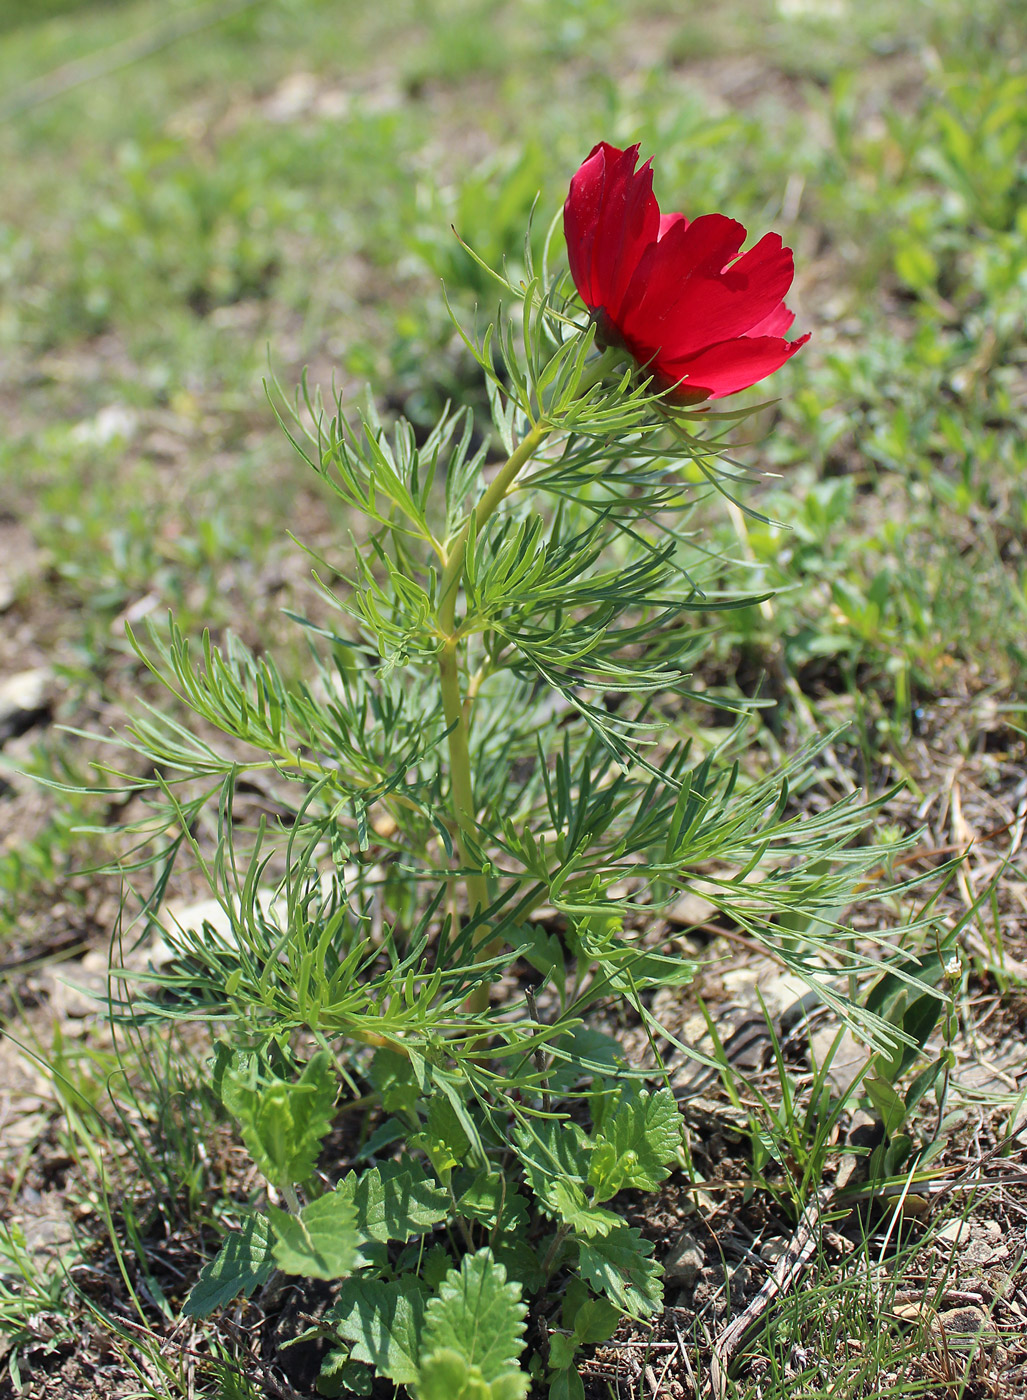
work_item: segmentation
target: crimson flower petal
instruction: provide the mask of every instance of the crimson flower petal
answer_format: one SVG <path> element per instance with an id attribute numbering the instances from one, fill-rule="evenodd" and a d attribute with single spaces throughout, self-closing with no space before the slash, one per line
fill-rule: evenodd
<path id="1" fill-rule="evenodd" d="M 565 230 L 574 281 L 581 297 L 591 309 L 604 308 L 612 318 L 619 312 L 624 291 L 643 251 L 659 237 L 660 211 L 652 190 L 652 173 L 647 162 L 637 173 L 638 146 L 622 151 L 600 142 L 574 177 L 565 206 Z"/>
<path id="2" fill-rule="evenodd" d="M 747 336 L 710 346 L 688 358 L 659 364 L 656 372 L 661 380 L 680 387 L 690 399 L 700 391 L 704 397 L 723 397 L 737 392 L 756 383 L 778 369 L 810 338 L 808 334 L 793 342 L 766 336 L 755 337 Z"/>
<path id="3" fill-rule="evenodd" d="M 637 169 L 639 147 L 623 151 L 604 142 L 595 147 L 572 180 L 563 216 L 571 271 L 576 288 L 593 315 L 601 344 L 622 346 L 664 386 L 680 385 L 679 397 L 692 401 L 735 393 L 778 369 L 809 337 L 789 343 L 783 338 L 795 318 L 783 300 L 794 278 L 792 255 L 777 234 L 768 234 L 739 256 L 747 232 L 740 224 L 720 214 L 703 215 L 690 222 L 682 213 L 661 214 L 653 192 L 649 162 Z"/>

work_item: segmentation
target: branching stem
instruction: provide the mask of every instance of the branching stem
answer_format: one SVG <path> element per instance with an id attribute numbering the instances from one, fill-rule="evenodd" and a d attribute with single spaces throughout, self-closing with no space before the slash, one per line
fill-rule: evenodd
<path id="1" fill-rule="evenodd" d="M 488 908 L 489 896 L 485 875 L 474 871 L 466 839 L 474 833 L 476 817 L 469 746 L 469 713 L 465 715 L 460 689 L 460 635 L 456 626 L 456 607 L 471 531 L 476 535 L 500 506 L 521 469 L 530 461 L 552 429 L 540 423 L 530 430 L 495 477 L 469 519 L 449 545 L 441 581 L 439 623 L 444 642 L 439 655 L 440 688 L 448 739 L 451 791 L 457 851 L 465 872 L 469 911 L 472 917 Z M 488 1007 L 488 986 L 483 984 L 469 998 L 468 1009 L 477 1013 Z M 498 950 L 495 939 L 478 946 L 476 962 L 494 956 Z"/>
<path id="2" fill-rule="evenodd" d="M 489 893 L 486 877 L 476 869 L 468 849 L 468 840 L 476 830 L 476 817 L 469 743 L 469 734 L 476 683 L 472 679 L 465 701 L 460 692 L 460 646 L 463 638 L 456 622 L 456 608 L 472 531 L 475 539 L 506 498 L 521 470 L 528 464 L 557 425 L 543 417 L 536 421 L 495 477 L 466 522 L 446 547 L 440 587 L 439 628 L 442 640 L 439 661 L 440 690 L 448 736 L 451 793 L 457 854 L 464 870 L 470 917 L 475 917 L 489 907 Z M 624 356 L 622 350 L 608 350 L 593 363 L 576 388 L 579 398 L 599 383 Z M 479 1013 L 488 1009 L 489 987 L 484 983 L 468 997 L 467 1010 Z M 474 952 L 477 963 L 495 956 L 499 950 L 499 939 L 485 939 Z"/>

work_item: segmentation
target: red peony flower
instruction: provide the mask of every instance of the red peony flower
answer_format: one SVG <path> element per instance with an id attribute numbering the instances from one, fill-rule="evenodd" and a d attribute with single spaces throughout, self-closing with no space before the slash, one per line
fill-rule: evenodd
<path id="1" fill-rule="evenodd" d="M 601 141 L 574 175 L 563 213 L 571 274 L 578 292 L 592 313 L 600 345 L 626 349 L 675 400 L 692 403 L 733 394 L 772 374 L 808 340 L 808 335 L 790 342 L 783 338 L 795 318 L 783 301 L 793 279 L 793 255 L 772 232 L 739 257 L 747 232 L 739 223 L 717 213 L 688 220 L 680 213 L 662 215 L 653 191 L 650 161 L 636 171 L 639 146 L 623 151 Z"/>

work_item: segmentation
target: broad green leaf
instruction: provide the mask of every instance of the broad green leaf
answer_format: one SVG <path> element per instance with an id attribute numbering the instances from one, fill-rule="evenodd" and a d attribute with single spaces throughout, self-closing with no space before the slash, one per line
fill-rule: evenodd
<path id="1" fill-rule="evenodd" d="M 558 1370 L 551 1376 L 549 1391 L 549 1400 L 584 1400 L 584 1387 L 577 1367 L 569 1366 Z"/>
<path id="2" fill-rule="evenodd" d="M 547 1274 L 543 1271 L 540 1253 L 542 1243 L 538 1249 L 519 1233 L 501 1233 L 493 1241 L 492 1246 L 496 1261 L 503 1264 L 510 1279 L 519 1283 L 525 1294 L 535 1293 L 547 1283 Z"/>
<path id="3" fill-rule="evenodd" d="M 561 1370 L 568 1368 L 572 1365 L 574 1356 L 578 1348 L 577 1338 L 558 1332 L 549 1332 L 549 1364 L 552 1369 Z"/>
<path id="4" fill-rule="evenodd" d="M 352 1171 L 339 1184 L 338 1191 L 354 1203 L 357 1229 L 369 1241 L 406 1243 L 409 1239 L 421 1235 L 446 1218 L 449 1208 L 449 1198 L 446 1192 L 429 1179 L 420 1165 L 411 1158 L 397 1162 L 385 1162 L 359 1176 Z"/>
<path id="5" fill-rule="evenodd" d="M 287 1273 L 328 1280 L 343 1278 L 352 1272 L 359 1259 L 360 1234 L 355 1226 L 356 1212 L 353 1203 L 338 1191 L 332 1191 L 312 1201 L 297 1216 L 272 1207 L 270 1212 L 277 1239 L 274 1249 L 274 1257 L 279 1267 Z"/>
<path id="6" fill-rule="evenodd" d="M 550 1088 L 555 1094 L 571 1089 L 584 1078 L 604 1077 L 614 1080 L 626 1065 L 623 1049 L 618 1041 L 604 1032 L 582 1025 L 558 1038 L 554 1047 L 555 1053 L 549 1077 Z"/>
<path id="7" fill-rule="evenodd" d="M 596 1292 L 604 1293 L 627 1312 L 635 1316 L 650 1316 L 661 1308 L 663 1295 L 660 1266 L 651 1258 L 653 1247 L 637 1230 L 623 1225 L 605 1238 L 579 1242 L 579 1264 L 581 1275 Z"/>
<path id="8" fill-rule="evenodd" d="M 501 1173 L 482 1170 L 468 1179 L 466 1173 L 461 1181 L 456 1209 L 458 1215 L 479 1222 L 491 1230 L 497 1228 L 501 1232 L 526 1230 L 528 1221 L 527 1201 Z"/>
<path id="9" fill-rule="evenodd" d="M 868 1075 L 863 1082 L 863 1089 L 881 1120 L 886 1136 L 891 1137 L 899 1131 L 905 1122 L 907 1114 L 906 1106 L 903 1099 L 888 1080 L 876 1075 Z"/>
<path id="10" fill-rule="evenodd" d="M 350 1344 L 352 1360 L 372 1365 L 376 1372 L 399 1384 L 412 1385 L 418 1379 L 425 1306 L 424 1298 L 417 1281 L 409 1277 L 402 1282 L 384 1282 L 352 1278 L 343 1283 L 336 1302 L 325 1316 L 325 1322 Z"/>
<path id="11" fill-rule="evenodd" d="M 306 1180 L 314 1172 L 322 1141 L 331 1128 L 333 1108 L 338 1087 L 330 1054 L 320 1051 L 309 1062 L 298 1080 L 261 1079 L 253 1059 L 241 1067 L 228 1069 L 221 1080 L 223 1101 L 240 1123 L 244 1141 L 257 1166 L 272 1185 L 287 1186 Z"/>
<path id="12" fill-rule="evenodd" d="M 923 1069 L 913 1080 L 908 1088 L 904 1097 L 904 1103 L 907 1113 L 911 1113 L 918 1105 L 923 1097 L 935 1084 L 946 1066 L 945 1057 L 941 1056 Z"/>
<path id="13" fill-rule="evenodd" d="M 523 1400 L 530 1385 L 530 1377 L 519 1371 L 508 1372 L 490 1382 L 485 1380 L 478 1366 L 469 1365 L 459 1353 L 451 1349 L 441 1349 L 426 1358 L 422 1365 L 416 1392 L 419 1400 Z"/>
<path id="14" fill-rule="evenodd" d="M 572 1330 L 578 1344 L 597 1344 L 610 1338 L 621 1320 L 622 1311 L 605 1298 L 596 1298 L 579 1278 L 571 1278 L 566 1288 L 561 1312 L 562 1326 Z"/>
<path id="15" fill-rule="evenodd" d="M 651 1095 L 648 1091 L 622 1098 L 613 1114 L 608 1116 L 594 1137 L 595 1145 L 589 1170 L 589 1182 L 595 1189 L 594 1200 L 604 1202 L 625 1188 L 653 1191 L 667 1177 L 669 1165 L 675 1161 L 681 1141 L 681 1116 L 671 1089 L 664 1088 Z"/>
<path id="16" fill-rule="evenodd" d="M 519 1356 L 524 1347 L 523 1332 L 527 1306 L 521 1301 L 519 1284 L 506 1282 L 506 1269 L 496 1262 L 490 1249 L 484 1249 L 463 1259 L 459 1270 L 451 1269 L 439 1287 L 438 1295 L 427 1303 L 423 1341 L 426 1356 L 442 1350 L 455 1350 L 466 1362 L 468 1367 L 477 1367 L 488 1384 L 506 1373 L 517 1370 Z"/>
<path id="17" fill-rule="evenodd" d="M 412 1070 L 409 1058 L 387 1048 L 376 1050 L 369 1069 L 370 1081 L 381 1097 L 382 1106 L 387 1113 L 412 1113 L 421 1092 Z"/>
<path id="18" fill-rule="evenodd" d="M 571 1180 L 583 1184 L 591 1145 L 586 1135 L 579 1125 L 570 1120 L 535 1119 L 518 1124 L 513 1134 L 523 1166 L 531 1179 L 540 1175 Z"/>
<path id="19" fill-rule="evenodd" d="M 589 1159 L 591 1145 L 580 1126 L 570 1121 L 537 1120 L 517 1127 L 514 1134 L 529 1186 L 547 1214 L 568 1224 L 578 1233 L 589 1237 L 607 1234 L 622 1223 L 621 1217 L 611 1212 L 591 1206 L 584 1190 L 584 1165 Z"/>
<path id="20" fill-rule="evenodd" d="M 338 1348 L 328 1353 L 322 1361 L 316 1384 L 318 1394 L 328 1397 L 340 1397 L 350 1395 L 364 1396 L 372 1394 L 374 1377 L 369 1367 L 349 1359 L 349 1348 Z"/>
<path id="21" fill-rule="evenodd" d="M 441 1093 L 434 1093 L 429 1102 L 427 1120 L 424 1130 L 410 1141 L 412 1145 L 419 1147 L 427 1153 L 436 1172 L 441 1175 L 464 1163 L 470 1154 L 471 1146 L 467 1133 L 454 1106 L 448 1097 Z"/>
<path id="22" fill-rule="evenodd" d="M 270 1277 L 274 1267 L 270 1224 L 265 1216 L 254 1214 L 245 1219 L 240 1230 L 231 1232 L 225 1239 L 217 1256 L 203 1268 L 182 1309 L 183 1315 L 189 1317 L 206 1317 L 216 1309 L 242 1294 L 248 1297 Z"/>

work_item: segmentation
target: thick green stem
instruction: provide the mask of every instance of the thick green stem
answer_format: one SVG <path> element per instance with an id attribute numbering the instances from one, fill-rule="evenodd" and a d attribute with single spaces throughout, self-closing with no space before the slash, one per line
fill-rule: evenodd
<path id="1" fill-rule="evenodd" d="M 485 875 L 473 873 L 466 838 L 474 832 L 476 817 L 469 746 L 469 714 L 465 714 L 460 689 L 459 650 L 461 639 L 456 623 L 456 605 L 472 528 L 476 535 L 502 503 L 521 468 L 529 462 L 551 429 L 539 423 L 530 431 L 497 474 L 467 522 L 449 546 L 440 587 L 439 625 L 444 639 L 439 658 L 440 690 L 448 733 L 451 797 L 456 825 L 456 845 L 461 864 L 468 872 L 466 883 L 471 917 L 487 909 L 489 898 Z M 468 1000 L 469 1011 L 484 1011 L 488 1006 L 488 987 L 483 985 Z M 476 961 L 483 961 L 498 952 L 498 939 L 481 944 L 476 953 Z"/>

